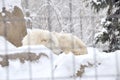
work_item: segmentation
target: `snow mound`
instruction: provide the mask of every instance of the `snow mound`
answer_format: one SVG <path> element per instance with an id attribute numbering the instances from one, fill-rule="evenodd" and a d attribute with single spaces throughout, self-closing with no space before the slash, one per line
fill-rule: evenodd
<path id="1" fill-rule="evenodd" d="M 37 78 L 42 78 L 51 77 L 52 69 L 52 64 L 51 64 L 57 56 L 58 55 L 56 55 L 49 49 L 42 45 L 36 45 L 38 46 L 31 45 L 33 46 L 23 46 L 15 49 L 8 53 L 7 55 L 13 54 L 17 54 L 19 53 L 23 54 L 27 52 L 32 52 L 36 54 L 42 54 L 40 53 L 47 55 L 48 57 L 43 56 L 38 60 L 32 62 L 28 61 L 26 61 L 23 63 L 21 63 L 18 59 L 14 60 L 15 59 L 11 59 L 7 60 L 9 61 L 9 66 L 4 67 L 0 65 L 0 74 L 1 74 L 0 76 L 0 80 L 5 80 L 8 78 L 5 76 L 9 75 L 10 80 L 23 79 L 27 80 L 31 77 L 36 79 Z M 1 54 L 0 56 L 0 63 L 1 65 L 1 60 L 2 62 Z M 9 73 L 6 72 L 9 71 Z M 30 75 L 31 74 L 33 75 Z"/>
<path id="2" fill-rule="evenodd" d="M 7 50 L 9 52 L 11 50 L 17 48 L 3 37 L 1 35 L 0 37 L 0 54 L 4 54 Z"/>
<path id="3" fill-rule="evenodd" d="M 114 80 L 118 79 L 119 80 L 120 78 L 116 75 L 120 75 L 120 51 L 118 51 L 110 53 L 99 52 L 97 49 L 89 47 L 88 49 L 88 53 L 89 54 L 85 55 L 76 56 L 71 53 L 67 54 L 64 54 L 64 53 L 60 55 L 59 56 L 55 62 L 54 66 L 55 70 L 54 68 L 55 77 L 60 77 L 58 78 L 62 77 L 62 78 L 66 77 L 70 76 L 68 77 L 73 77 L 73 80 L 77 75 L 77 79 L 80 80 L 96 80 L 96 77 L 94 76 L 98 76 L 97 79 L 98 80 Z"/>
<path id="4" fill-rule="evenodd" d="M 55 55 L 51 50 L 42 45 L 33 45 L 31 46 L 23 46 L 10 51 L 8 54 L 14 54 L 28 52 L 32 52 L 36 54 L 44 53 L 45 54 L 49 57 L 48 58 L 43 56 L 39 60 L 31 62 L 30 61 L 26 61 L 23 63 L 21 63 L 18 59 L 16 60 L 9 60 L 9 66 L 5 67 L 2 67 L 0 64 L 0 80 L 5 80 L 8 78 L 5 76 L 9 76 L 9 80 L 25 79 L 26 80 L 30 79 L 34 80 L 38 79 L 39 80 L 52 80 L 54 77 L 54 80 L 75 80 L 96 80 L 97 77 L 97 80 L 119 80 L 118 74 L 119 76 L 120 74 L 120 52 L 119 50 L 115 52 L 110 53 L 106 53 L 98 51 L 98 49 L 90 47 L 86 48 L 88 49 L 88 53 L 89 54 L 76 56 L 72 53 L 67 54 L 63 53 L 59 55 Z M 2 61 L 2 58 L 0 58 L 0 61 Z M 1 49 L 0 52 L 2 52 Z"/>

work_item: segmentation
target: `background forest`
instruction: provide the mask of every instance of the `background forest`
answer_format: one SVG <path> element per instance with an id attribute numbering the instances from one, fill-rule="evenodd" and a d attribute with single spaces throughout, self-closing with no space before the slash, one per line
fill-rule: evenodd
<path id="1" fill-rule="evenodd" d="M 87 45 L 88 46 L 93 46 L 95 42 L 94 41 L 95 38 L 94 38 L 96 31 L 97 33 L 100 29 L 101 31 L 101 19 L 105 17 L 106 13 L 106 9 L 102 10 L 98 13 L 94 13 L 96 12 L 90 8 L 92 7 L 89 5 L 90 0 L 89 1 L 81 0 L 35 0 L 37 1 L 31 0 L 22 0 L 22 4 L 23 10 L 27 18 L 28 23 L 28 27 L 31 28 L 50 29 L 48 30 L 60 32 L 62 31 L 74 34 L 83 40 Z M 96 45 L 99 47 L 104 46 L 102 45 Z M 49 20 L 48 22 L 48 18 L 49 16 Z M 48 25 L 49 24 L 51 25 Z"/>

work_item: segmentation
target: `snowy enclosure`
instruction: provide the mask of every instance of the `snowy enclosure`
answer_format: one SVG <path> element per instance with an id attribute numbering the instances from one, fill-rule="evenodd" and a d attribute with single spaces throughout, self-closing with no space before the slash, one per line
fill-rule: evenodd
<path id="1" fill-rule="evenodd" d="M 7 50 L 8 60 L 4 60 L 6 59 L 4 55 L 5 52 L 6 54 L 6 50 L 4 48 L 4 44 L 1 44 L 2 43 L 5 41 L 1 36 L 0 41 L 1 47 L 0 52 L 0 80 L 32 80 L 30 79 L 35 80 L 102 80 L 119 80 L 120 78 L 120 55 L 120 51 L 117 51 L 112 53 L 108 53 L 100 52 L 98 49 L 90 47 L 86 48 L 88 49 L 88 53 L 89 54 L 76 56 L 71 53 L 67 54 L 63 53 L 59 55 L 60 56 L 54 54 L 51 50 L 42 45 L 24 46 L 17 48 L 12 45 L 8 42 L 7 41 L 7 45 L 10 49 Z M 39 56 L 40 54 L 40 57 L 38 58 L 34 56 Z M 16 56 L 19 55 L 19 57 Z M 2 63 L 3 62 L 5 63 Z"/>
<path id="2" fill-rule="evenodd" d="M 23 11 L 24 15 L 26 21 L 27 33 L 31 32 L 31 29 L 36 28 L 42 29 L 50 31 L 61 32 L 65 32 L 70 33 L 79 37 L 86 44 L 87 48 L 88 54 L 75 56 L 73 52 L 71 52 L 67 54 L 63 52 L 59 55 L 57 55 L 50 49 L 43 45 L 29 45 L 17 47 L 4 38 L 4 37 L 0 36 L 0 80 L 120 80 L 120 50 L 114 51 L 116 52 L 106 53 L 101 51 L 101 49 L 106 48 L 106 45 L 95 45 L 95 39 L 96 35 L 100 35 L 95 33 L 100 32 L 98 31 L 102 32 L 106 31 L 101 28 L 101 25 L 104 20 L 106 10 L 99 11 L 101 12 L 99 13 L 94 13 L 94 11 L 88 6 L 88 2 L 92 0 L 39 0 L 1 0 L 0 3 L 0 12 L 4 18 L 5 14 L 1 12 L 3 11 L 3 7 L 6 7 L 6 11 L 7 10 L 11 12 L 13 11 L 14 6 L 17 6 Z M 93 0 L 94 1 L 98 4 L 100 4 L 97 0 Z M 0 19 L 0 24 L 2 21 L 2 19 Z M 13 32 L 14 34 L 14 29 Z"/>
<path id="3" fill-rule="evenodd" d="M 93 10 L 91 10 L 90 6 L 86 6 L 89 4 L 83 0 L 35 0 L 37 1 L 31 0 L 26 0 L 28 1 L 22 0 L 22 4 L 23 10 L 27 16 L 27 13 L 29 13 L 29 17 L 27 18 L 28 22 L 32 21 L 30 22 L 32 23 L 28 24 L 28 27 L 36 28 L 45 29 L 52 31 L 60 32 L 62 31 L 74 34 L 83 40 L 89 46 L 93 46 L 94 41 L 93 43 L 95 33 L 100 29 L 101 29 L 101 25 L 100 22 L 103 17 L 104 19 L 105 14 L 105 10 L 100 12 L 101 13 L 95 14 Z M 49 16 L 49 21 L 48 19 Z"/>

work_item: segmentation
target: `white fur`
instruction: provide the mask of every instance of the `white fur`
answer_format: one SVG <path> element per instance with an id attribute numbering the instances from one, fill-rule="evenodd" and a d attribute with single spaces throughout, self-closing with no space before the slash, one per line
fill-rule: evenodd
<path id="1" fill-rule="evenodd" d="M 71 34 L 65 33 L 50 32 L 46 30 L 36 29 L 31 30 L 27 35 L 26 35 L 22 41 L 23 45 L 38 45 L 40 44 L 45 46 L 51 49 L 54 53 L 59 54 L 61 53 L 59 52 L 65 52 L 66 54 L 70 52 L 73 52 L 73 54 L 78 55 L 88 54 L 87 53 L 87 49 L 84 43 L 77 37 Z"/>
<path id="2" fill-rule="evenodd" d="M 22 43 L 24 45 L 43 45 L 51 49 L 51 51 L 52 49 L 54 53 L 59 54 L 60 53 L 59 50 L 60 52 L 59 45 L 57 38 L 52 34 L 50 34 L 52 33 L 46 30 L 36 29 L 34 29 L 32 30 L 23 38 Z"/>
<path id="3" fill-rule="evenodd" d="M 67 53 L 72 52 L 74 53 L 72 54 L 78 55 L 87 54 L 87 49 L 85 45 L 82 41 L 80 41 L 82 40 L 77 37 L 71 34 L 67 33 L 59 33 L 53 32 L 53 33 L 57 38 L 58 39 L 60 48 L 64 51 L 63 52 Z"/>

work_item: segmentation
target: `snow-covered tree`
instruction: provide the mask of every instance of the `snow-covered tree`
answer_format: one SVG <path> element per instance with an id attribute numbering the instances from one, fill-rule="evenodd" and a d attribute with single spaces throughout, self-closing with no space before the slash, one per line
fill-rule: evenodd
<path id="1" fill-rule="evenodd" d="M 102 22 L 103 30 L 105 31 L 101 31 L 103 32 L 99 34 L 96 38 L 96 43 L 100 42 L 104 43 L 108 42 L 108 50 L 106 50 L 104 51 L 110 52 L 120 49 L 120 20 L 119 22 L 120 15 L 119 17 L 120 13 L 120 1 L 118 0 L 91 0 L 91 5 L 93 9 L 97 12 L 99 12 L 101 10 L 106 8 L 107 9 L 106 18 Z"/>

